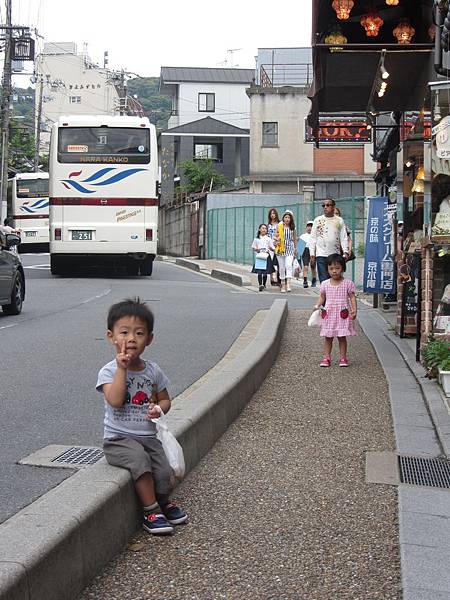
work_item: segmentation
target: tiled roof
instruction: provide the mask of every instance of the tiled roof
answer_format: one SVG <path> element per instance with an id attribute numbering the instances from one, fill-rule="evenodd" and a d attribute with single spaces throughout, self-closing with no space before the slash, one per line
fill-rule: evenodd
<path id="1" fill-rule="evenodd" d="M 172 83 L 191 82 L 222 83 L 238 83 L 250 85 L 255 76 L 255 69 L 225 68 L 208 68 L 186 67 L 161 67 L 161 83 L 166 84 Z"/>

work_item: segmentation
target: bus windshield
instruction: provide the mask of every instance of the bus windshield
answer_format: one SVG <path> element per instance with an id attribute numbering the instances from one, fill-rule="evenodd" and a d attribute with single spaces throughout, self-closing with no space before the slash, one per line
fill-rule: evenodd
<path id="1" fill-rule="evenodd" d="M 48 197 L 49 193 L 48 188 L 48 179 L 21 179 L 16 182 L 17 187 L 17 191 L 16 193 L 18 198 L 27 198 L 44 197 Z"/>
<path id="2" fill-rule="evenodd" d="M 58 144 L 58 162 L 63 163 L 116 163 L 141 164 L 150 162 L 150 135 L 148 129 L 109 127 L 63 127 L 59 129 Z"/>

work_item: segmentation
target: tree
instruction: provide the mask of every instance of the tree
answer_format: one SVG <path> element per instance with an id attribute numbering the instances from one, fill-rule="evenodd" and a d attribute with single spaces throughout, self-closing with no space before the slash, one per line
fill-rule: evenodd
<path id="1" fill-rule="evenodd" d="M 172 108 L 172 103 L 171 98 L 167 96 L 163 96 L 159 94 L 159 77 L 142 77 L 140 78 L 131 79 L 127 82 L 128 92 L 131 95 L 136 95 L 138 100 L 142 105 L 146 116 L 156 125 L 157 129 L 166 129 L 168 120 L 170 116 Z"/>
<path id="2" fill-rule="evenodd" d="M 10 136 L 9 167 L 10 167 L 19 172 L 27 172 L 32 169 L 34 156 L 35 144 L 34 135 L 32 129 L 28 126 L 13 120 L 10 127 Z"/>
<path id="3" fill-rule="evenodd" d="M 200 192 L 204 189 L 218 189 L 230 184 L 223 174 L 219 173 L 214 167 L 213 161 L 203 159 L 201 160 L 192 160 L 182 163 L 181 166 L 185 180 L 184 188 L 187 193 L 191 193 Z"/>

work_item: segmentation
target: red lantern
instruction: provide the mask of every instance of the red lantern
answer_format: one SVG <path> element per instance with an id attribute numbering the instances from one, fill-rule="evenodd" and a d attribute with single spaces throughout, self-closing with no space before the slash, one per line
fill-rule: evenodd
<path id="1" fill-rule="evenodd" d="M 395 6 L 399 4 L 399 0 L 386 0 L 386 4 L 391 6 Z"/>
<path id="2" fill-rule="evenodd" d="M 341 20 L 345 20 L 349 18 L 350 13 L 354 5 L 353 0 L 333 0 L 332 4 L 332 8 L 336 11 L 337 18 Z"/>
<path id="3" fill-rule="evenodd" d="M 393 35 L 397 38 L 399 44 L 410 44 L 411 40 L 415 33 L 415 29 L 411 26 L 408 19 L 404 18 L 399 21 L 399 23 L 393 31 Z"/>
<path id="4" fill-rule="evenodd" d="M 362 17 L 360 21 L 361 24 L 364 28 L 368 37 L 374 37 L 378 35 L 380 27 L 382 26 L 384 22 L 382 18 L 378 14 L 371 12 Z"/>

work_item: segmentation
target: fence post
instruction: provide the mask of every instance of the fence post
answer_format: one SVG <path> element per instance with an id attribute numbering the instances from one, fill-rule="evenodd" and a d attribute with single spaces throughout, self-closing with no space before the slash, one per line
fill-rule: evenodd
<path id="1" fill-rule="evenodd" d="M 227 263 L 228 259 L 228 214 L 228 210 L 229 209 L 225 208 L 224 230 L 224 252 L 225 260 Z"/>
<path id="2" fill-rule="evenodd" d="M 355 205 L 356 200 L 354 196 L 352 196 L 352 203 L 351 207 L 352 211 L 352 235 L 353 245 L 355 245 L 356 240 L 355 235 L 355 231 L 356 229 L 355 224 L 355 220 L 356 216 Z M 355 259 L 355 260 L 351 261 L 352 267 L 352 281 L 355 282 L 355 269 L 356 258 Z M 356 257 L 355 248 L 354 250 L 353 250 Z"/>

